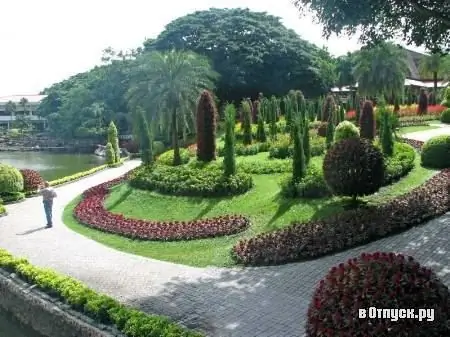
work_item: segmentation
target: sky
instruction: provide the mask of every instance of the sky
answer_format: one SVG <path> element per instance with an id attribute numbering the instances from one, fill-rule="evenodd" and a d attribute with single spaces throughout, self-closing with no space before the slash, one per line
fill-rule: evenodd
<path id="1" fill-rule="evenodd" d="M 280 17 L 286 26 L 295 30 L 302 38 L 320 46 L 327 46 L 330 52 L 337 56 L 360 48 L 356 38 L 340 37 L 332 37 L 327 41 L 322 36 L 321 26 L 312 22 L 312 17 L 300 18 L 296 9 L 290 0 L 167 0 L 158 1 L 142 0 L 38 0 L 0 0 L 1 21 L 0 28 L 0 96 L 34 94 L 53 84 L 78 73 L 88 70 L 101 62 L 102 51 L 109 46 L 115 49 L 129 49 L 141 46 L 146 38 L 156 37 L 171 20 L 198 10 L 204 10 L 212 7 L 221 8 L 246 7 L 256 11 L 264 11 Z"/>

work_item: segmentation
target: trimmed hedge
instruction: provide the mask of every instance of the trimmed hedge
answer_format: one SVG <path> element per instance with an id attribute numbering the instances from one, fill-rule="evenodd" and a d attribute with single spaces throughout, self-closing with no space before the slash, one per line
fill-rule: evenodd
<path id="1" fill-rule="evenodd" d="M 110 212 L 104 208 L 104 201 L 111 187 L 125 181 L 128 176 L 123 176 L 118 178 L 91 188 L 84 192 L 82 201 L 74 208 L 74 217 L 81 223 L 93 228 L 107 232 L 121 235 L 135 239 L 164 241 L 190 240 L 229 235 L 238 233 L 248 228 L 250 224 L 249 220 L 243 216 L 235 215 L 219 216 L 219 217 L 189 221 L 155 221 L 127 218 L 120 214 L 115 214 Z M 139 169 L 129 175 L 131 176 L 139 172 Z"/>
<path id="2" fill-rule="evenodd" d="M 450 108 L 449 108 L 445 110 L 441 113 L 440 119 L 442 123 L 450 124 Z"/>
<path id="3" fill-rule="evenodd" d="M 323 173 L 321 168 L 314 165 L 309 165 L 306 172 L 306 176 L 298 183 L 293 183 L 291 175 L 281 180 L 280 184 L 281 190 L 281 195 L 287 198 L 321 198 L 329 196 L 332 194 L 324 178 Z"/>
<path id="4" fill-rule="evenodd" d="M 414 148 L 410 145 L 404 143 L 396 142 L 394 145 L 394 154 L 390 157 L 385 157 L 385 176 L 383 185 L 385 186 L 391 184 L 396 181 L 405 176 L 414 168 L 415 162 L 416 152 Z"/>
<path id="5" fill-rule="evenodd" d="M 11 193 L 20 192 L 23 190 L 24 184 L 23 178 L 19 170 L 14 167 L 10 165 L 0 163 L 0 195 L 3 195 L 5 193 Z"/>
<path id="6" fill-rule="evenodd" d="M 261 152 L 268 152 L 271 147 L 271 143 L 267 142 L 263 143 L 255 143 L 248 145 L 238 144 L 235 146 L 235 150 L 236 156 L 248 156 L 255 155 Z M 218 150 L 218 156 L 223 158 L 224 154 L 224 149 L 225 148 L 221 147 Z"/>
<path id="7" fill-rule="evenodd" d="M 425 142 L 422 149 L 421 157 L 422 165 L 427 167 L 441 169 L 450 167 L 450 135 L 440 135 L 432 138 Z"/>
<path id="8" fill-rule="evenodd" d="M 160 155 L 156 160 L 157 163 L 168 166 L 173 166 L 174 153 L 173 149 L 165 152 Z M 184 148 L 180 148 L 180 150 L 181 164 L 185 164 L 189 162 L 190 158 L 194 155 L 188 150 Z"/>
<path id="9" fill-rule="evenodd" d="M 223 171 L 214 166 L 209 167 L 205 164 L 203 167 L 185 166 L 178 166 L 174 167 L 170 166 L 157 165 L 150 168 L 144 168 L 135 172 L 130 179 L 130 185 L 138 189 L 153 190 L 165 194 L 183 196 L 199 196 L 203 197 L 220 196 L 227 196 L 243 194 L 253 187 L 253 181 L 251 175 L 244 173 L 239 173 L 229 177 L 223 176 Z"/>
<path id="10" fill-rule="evenodd" d="M 172 322 L 167 318 L 162 316 L 150 315 L 124 305 L 108 296 L 97 293 L 82 283 L 70 277 L 59 274 L 51 270 L 37 267 L 30 264 L 26 259 L 13 257 L 10 253 L 0 248 L 0 268 L 17 275 L 23 280 L 37 286 L 40 290 L 45 292 L 49 295 L 68 304 L 71 308 L 84 314 L 102 324 L 115 325 L 121 332 L 130 337 L 147 337 L 151 336 L 172 337 L 176 336 L 183 337 L 202 337 L 203 334 L 188 330 Z"/>
<path id="11" fill-rule="evenodd" d="M 284 135 L 273 143 L 269 151 L 269 158 L 284 159 L 288 158 L 292 158 L 293 154 L 293 144 L 290 144 L 290 136 Z M 310 138 L 311 157 L 318 156 L 322 155 L 325 151 L 326 147 L 325 139 L 317 136 Z"/>
<path id="12" fill-rule="evenodd" d="M 266 161 L 244 161 L 238 162 L 237 166 L 239 171 L 249 174 L 272 174 L 283 173 L 292 171 L 292 159 L 269 159 Z"/>
<path id="13" fill-rule="evenodd" d="M 25 193 L 21 192 L 14 192 L 10 193 L 5 193 L 1 195 L 1 200 L 2 198 L 3 203 L 7 204 L 10 203 L 14 203 L 25 199 Z"/>

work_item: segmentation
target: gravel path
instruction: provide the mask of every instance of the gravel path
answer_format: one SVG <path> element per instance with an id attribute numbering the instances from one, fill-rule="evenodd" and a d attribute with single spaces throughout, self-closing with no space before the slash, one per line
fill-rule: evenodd
<path id="1" fill-rule="evenodd" d="M 414 228 L 402 234 L 378 241 L 365 246 L 313 261 L 273 267 L 255 268 L 195 268 L 136 256 L 116 251 L 69 230 L 62 222 L 61 217 L 65 205 L 87 188 L 116 177 L 140 164 L 133 159 L 120 168 L 109 169 L 68 185 L 57 188 L 58 198 L 55 202 L 54 229 L 43 229 L 45 219 L 40 198 L 29 199 L 22 203 L 8 206 L 9 216 L 0 219 L 0 246 L 18 255 L 27 257 L 33 264 L 50 268 L 77 278 L 97 290 L 151 313 L 165 314 L 190 327 L 198 328 L 215 337 L 299 337 L 303 335 L 307 307 L 315 285 L 331 266 L 362 253 L 378 250 L 400 252 L 415 256 L 421 263 L 431 266 L 440 276 L 446 284 L 450 286 L 450 245 L 448 239 L 450 235 L 450 213 L 419 227 Z"/>

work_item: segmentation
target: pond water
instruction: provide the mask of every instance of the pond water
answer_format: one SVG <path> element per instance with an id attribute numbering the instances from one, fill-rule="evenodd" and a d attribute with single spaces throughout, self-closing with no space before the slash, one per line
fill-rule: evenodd
<path id="1" fill-rule="evenodd" d="M 0 336 L 9 337 L 41 337 L 43 336 L 29 328 L 23 326 L 17 321 L 9 314 L 0 310 Z"/>
<path id="2" fill-rule="evenodd" d="M 105 162 L 105 158 L 97 156 L 93 154 L 75 154 L 59 153 L 37 152 L 0 152 L 0 163 L 5 163 L 13 166 L 19 169 L 32 169 L 40 172 L 40 173 L 45 180 L 53 180 L 101 165 Z"/>

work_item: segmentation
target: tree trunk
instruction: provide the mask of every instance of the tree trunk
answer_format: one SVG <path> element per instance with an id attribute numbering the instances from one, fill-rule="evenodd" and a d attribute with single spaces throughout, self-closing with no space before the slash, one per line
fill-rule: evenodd
<path id="1" fill-rule="evenodd" d="M 435 105 L 436 104 L 437 96 L 437 78 L 438 74 L 435 70 L 435 72 L 433 72 L 433 80 L 434 84 L 433 93 L 433 99 L 431 103 L 431 104 Z"/>
<path id="2" fill-rule="evenodd" d="M 177 113 L 175 108 L 172 113 L 172 143 L 174 152 L 173 165 L 176 166 L 181 164 L 180 150 L 179 146 L 178 131 L 177 123 L 178 125 L 177 117 Z"/>

